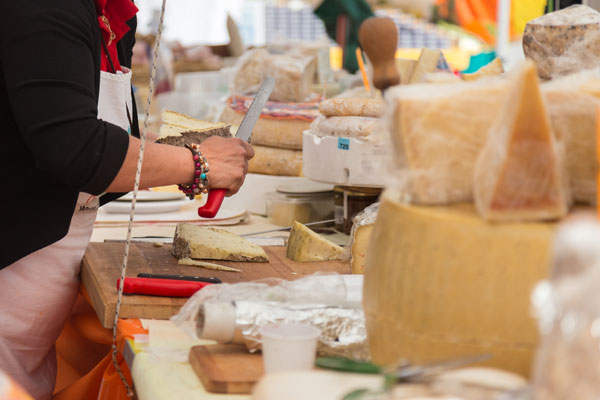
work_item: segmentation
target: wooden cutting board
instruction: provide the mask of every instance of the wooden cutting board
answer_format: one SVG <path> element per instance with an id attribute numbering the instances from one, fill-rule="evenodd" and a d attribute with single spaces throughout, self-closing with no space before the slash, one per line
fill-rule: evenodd
<path id="1" fill-rule="evenodd" d="M 189 361 L 193 369 L 208 392 L 217 393 L 242 394 L 250 394 L 255 384 L 264 374 L 262 353 L 249 353 L 244 345 L 225 344 L 224 345 L 204 345 L 191 347 L 189 355 Z"/>
<path id="2" fill-rule="evenodd" d="M 343 274 L 351 274 L 350 262 L 335 261 L 299 263 L 285 257 L 286 248 L 282 246 L 274 247 L 265 247 L 270 263 L 229 262 L 221 261 L 217 263 L 241 269 L 241 273 L 208 270 L 200 267 L 178 265 L 175 257 L 170 254 L 170 244 L 166 244 L 162 247 L 156 247 L 151 243 L 138 243 L 131 243 L 127 274 L 128 277 L 136 277 L 138 273 L 175 274 L 216 277 L 227 283 L 243 282 L 272 277 L 290 280 L 298 279 L 317 272 L 333 272 Z M 125 243 L 90 243 L 83 258 L 81 273 L 82 282 L 88 292 L 100 321 L 105 328 L 112 328 L 117 298 L 117 290 L 116 286 L 120 273 Z M 124 295 L 119 316 L 123 318 L 158 319 L 169 319 L 188 299 L 137 295 Z"/>

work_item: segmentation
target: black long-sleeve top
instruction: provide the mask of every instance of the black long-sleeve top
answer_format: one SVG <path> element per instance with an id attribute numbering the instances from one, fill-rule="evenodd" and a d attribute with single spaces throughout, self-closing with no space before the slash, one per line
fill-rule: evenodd
<path id="1" fill-rule="evenodd" d="M 100 72 L 101 37 L 96 15 L 94 0 L 0 0 L 0 214 L 1 228 L 0 243 L 0 269 L 33 252 L 57 241 L 66 235 L 79 192 L 101 194 L 114 179 L 124 161 L 128 146 L 128 133 L 121 128 L 97 118 Z M 131 30 L 118 44 L 120 64 L 130 67 L 136 19 L 129 22 Z M 137 134 L 137 113 L 134 105 L 132 130 Z M 105 202 L 110 198 L 105 195 L 101 200 Z"/>

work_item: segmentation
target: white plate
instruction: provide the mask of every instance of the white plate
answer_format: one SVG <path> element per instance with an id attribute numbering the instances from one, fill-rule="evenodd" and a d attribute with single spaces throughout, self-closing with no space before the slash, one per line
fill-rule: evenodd
<path id="1" fill-rule="evenodd" d="M 179 200 L 165 201 L 149 201 L 136 203 L 135 214 L 153 214 L 175 212 L 179 210 L 184 205 L 190 201 L 184 198 Z M 101 209 L 108 213 L 125 214 L 129 214 L 131 209 L 131 202 L 121 201 L 119 202 L 115 201 L 104 205 Z"/>
<path id="2" fill-rule="evenodd" d="M 182 193 L 178 192 L 166 192 L 143 190 L 139 190 L 137 197 L 137 201 L 144 202 L 173 201 L 182 199 L 186 196 Z M 133 192 L 130 192 L 119 198 L 117 201 L 124 202 L 131 202 L 133 198 Z"/>

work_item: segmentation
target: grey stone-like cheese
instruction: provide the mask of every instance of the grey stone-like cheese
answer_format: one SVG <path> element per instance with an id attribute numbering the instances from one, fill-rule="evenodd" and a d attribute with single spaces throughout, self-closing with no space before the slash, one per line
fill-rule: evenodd
<path id="1" fill-rule="evenodd" d="M 268 258 L 263 248 L 253 244 L 239 236 L 226 230 L 209 227 L 199 226 L 183 223 L 177 225 L 173 241 L 172 250 L 172 254 L 179 259 L 188 258 L 219 260 L 250 262 L 269 262 Z"/>
<path id="2" fill-rule="evenodd" d="M 548 79 L 596 67 L 600 61 L 600 13 L 587 6 L 576 5 L 542 16 L 527 23 L 523 38 L 523 47 L 525 55 L 536 63 L 538 70 L 538 75 L 543 79 Z"/>

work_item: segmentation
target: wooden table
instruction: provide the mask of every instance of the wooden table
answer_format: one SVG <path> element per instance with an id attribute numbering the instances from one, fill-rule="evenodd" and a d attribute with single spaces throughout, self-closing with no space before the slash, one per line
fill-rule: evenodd
<path id="1" fill-rule="evenodd" d="M 194 275 L 219 277 L 224 283 L 232 283 L 248 281 L 271 277 L 292 280 L 318 272 L 334 272 L 342 274 L 351 274 L 350 263 L 341 261 L 299 263 L 285 258 L 285 247 L 265 247 L 270 263 L 260 263 L 220 262 L 218 263 L 241 269 L 242 273 L 209 270 L 192 266 L 178 265 L 175 257 L 170 254 L 170 245 L 166 244 L 162 247 L 156 247 L 151 243 L 131 243 L 127 276 L 134 277 L 140 272 L 153 273 Z M 82 282 L 89 294 L 100 321 L 105 328 L 112 328 L 117 299 L 117 283 L 120 273 L 125 243 L 90 243 L 83 258 L 81 273 Z M 168 319 L 177 312 L 187 299 L 137 295 L 124 295 L 119 317 L 123 318 Z"/>

